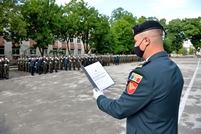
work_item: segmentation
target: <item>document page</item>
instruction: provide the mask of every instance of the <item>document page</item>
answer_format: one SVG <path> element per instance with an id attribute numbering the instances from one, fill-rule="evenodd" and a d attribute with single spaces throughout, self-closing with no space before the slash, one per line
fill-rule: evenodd
<path id="1" fill-rule="evenodd" d="M 84 67 L 88 75 L 94 83 L 93 86 L 95 83 L 96 88 L 97 88 L 101 91 L 105 89 L 114 84 L 114 82 L 110 76 L 106 71 L 99 61 L 97 62 L 96 62 L 92 64 L 85 67 Z"/>

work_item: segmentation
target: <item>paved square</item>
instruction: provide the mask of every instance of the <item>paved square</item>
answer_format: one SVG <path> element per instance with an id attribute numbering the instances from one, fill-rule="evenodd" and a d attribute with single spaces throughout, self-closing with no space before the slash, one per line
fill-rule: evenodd
<path id="1" fill-rule="evenodd" d="M 59 70 L 59 72 L 32 76 L 29 74 L 22 72 L 19 73 L 19 77 L 12 78 L 7 80 L 0 80 L 0 134 L 125 134 L 126 123 L 125 119 L 121 120 L 115 119 L 104 113 L 99 110 L 93 97 L 92 90 L 92 86 L 83 72 L 84 71 L 63 71 Z M 197 134 L 201 134 L 201 64 L 199 58 L 172 58 L 179 66 L 183 74 L 185 82 L 181 100 L 183 108 L 179 123 L 179 134 L 186 134 L 190 133 Z M 111 98 L 118 98 L 125 89 L 128 75 L 131 70 L 134 69 L 138 62 L 132 62 L 134 63 L 106 66 L 104 67 L 116 83 L 113 86 L 105 90 L 104 94 Z M 184 100 L 187 95 L 187 101 Z M 15 73 L 11 71 L 10 73 Z"/>

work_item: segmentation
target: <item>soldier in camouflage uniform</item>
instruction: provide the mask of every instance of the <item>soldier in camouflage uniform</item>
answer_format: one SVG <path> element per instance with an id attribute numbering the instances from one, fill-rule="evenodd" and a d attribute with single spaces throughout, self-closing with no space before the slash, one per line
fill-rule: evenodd
<path id="1" fill-rule="evenodd" d="M 9 78 L 9 60 L 6 58 L 5 57 L 4 64 L 4 69 L 3 73 L 4 71 L 3 77 L 7 79 Z"/>
<path id="2" fill-rule="evenodd" d="M 59 61 L 58 57 L 55 57 L 54 60 L 54 66 L 55 72 L 57 72 L 59 67 Z"/>
<path id="3" fill-rule="evenodd" d="M 28 68 L 27 67 L 28 61 L 26 57 L 25 60 L 25 72 L 27 72 Z"/>
<path id="4" fill-rule="evenodd" d="M 80 69 L 80 65 L 79 61 L 81 61 L 81 59 L 78 55 L 76 58 L 76 66 L 79 71 Z"/>
<path id="5" fill-rule="evenodd" d="M 64 59 L 62 55 L 59 59 L 59 66 L 60 70 L 63 70 L 64 64 Z"/>
<path id="6" fill-rule="evenodd" d="M 24 58 L 23 61 L 23 70 L 25 73 L 26 69 L 26 58 Z"/>
<path id="7" fill-rule="evenodd" d="M 49 70 L 51 74 L 53 71 L 53 58 L 51 56 L 49 59 Z"/>
<path id="8" fill-rule="evenodd" d="M 20 59 L 19 57 L 17 61 L 18 71 L 20 71 Z"/>
<path id="9" fill-rule="evenodd" d="M 22 71 L 22 58 L 20 58 L 19 61 L 19 71 Z"/>
<path id="10" fill-rule="evenodd" d="M 72 58 L 73 57 L 69 56 L 69 70 L 71 70 L 72 64 Z"/>
<path id="11" fill-rule="evenodd" d="M 84 55 L 83 57 L 82 55 L 80 60 L 82 65 L 84 66 Z"/>
<path id="12" fill-rule="evenodd" d="M 30 59 L 32 58 L 28 58 L 27 61 L 27 72 L 30 72 Z"/>
<path id="13" fill-rule="evenodd" d="M 85 56 L 85 66 L 88 66 L 89 64 L 89 57 L 87 56 Z"/>
<path id="14" fill-rule="evenodd" d="M 43 60 L 43 73 L 46 74 L 47 72 L 47 67 L 48 61 L 47 63 L 47 59 L 44 55 Z"/>
<path id="15" fill-rule="evenodd" d="M 76 57 L 74 55 L 72 58 L 73 70 L 75 70 L 76 64 Z"/>

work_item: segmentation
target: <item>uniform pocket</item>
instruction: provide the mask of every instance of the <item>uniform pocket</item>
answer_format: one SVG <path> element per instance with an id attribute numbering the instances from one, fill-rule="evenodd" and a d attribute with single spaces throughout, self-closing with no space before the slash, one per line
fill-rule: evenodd
<path id="1" fill-rule="evenodd" d="M 136 134 L 137 132 L 137 131 L 134 127 L 127 123 L 126 134 Z"/>

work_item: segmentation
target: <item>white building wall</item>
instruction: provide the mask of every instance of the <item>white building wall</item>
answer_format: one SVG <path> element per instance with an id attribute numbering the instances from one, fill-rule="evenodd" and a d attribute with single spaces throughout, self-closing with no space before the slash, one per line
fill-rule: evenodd
<path id="1" fill-rule="evenodd" d="M 12 43 L 10 42 L 6 42 L 8 41 L 4 40 L 4 55 L 11 60 L 13 59 L 13 56 L 19 56 L 21 57 L 26 56 L 30 57 L 31 56 L 41 56 L 40 52 L 38 48 L 36 50 L 36 55 L 30 55 L 30 41 L 22 41 L 22 44 L 20 44 L 20 54 L 18 55 L 12 55 Z M 81 39 L 80 42 L 81 43 L 77 43 L 77 38 L 75 38 L 73 39 L 74 47 L 74 55 L 78 55 L 78 44 L 82 44 L 81 45 L 82 47 L 81 51 L 81 55 L 85 54 L 84 45 Z M 53 45 L 49 45 L 47 50 L 47 54 L 48 56 L 52 56 L 54 54 L 49 54 L 50 51 L 53 50 Z M 62 48 L 62 42 L 58 41 L 57 40 L 58 44 L 58 49 L 61 48 Z M 70 51 L 70 46 L 71 42 L 69 40 L 68 45 Z M 66 54 L 69 55 L 68 53 L 68 49 L 66 47 Z"/>
<path id="2" fill-rule="evenodd" d="M 12 59 L 12 43 L 10 42 L 6 42 L 8 41 L 4 40 L 4 54 L 8 59 Z"/>

